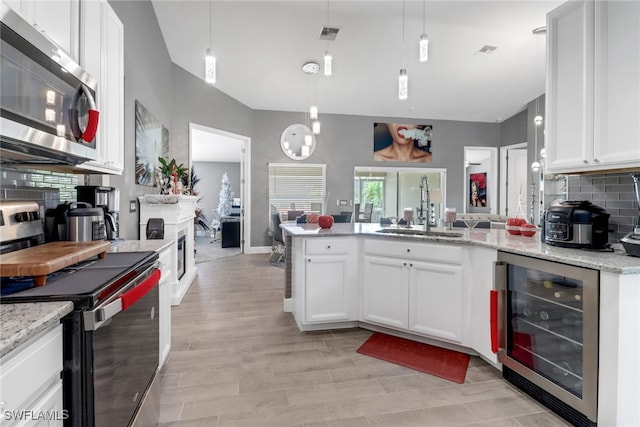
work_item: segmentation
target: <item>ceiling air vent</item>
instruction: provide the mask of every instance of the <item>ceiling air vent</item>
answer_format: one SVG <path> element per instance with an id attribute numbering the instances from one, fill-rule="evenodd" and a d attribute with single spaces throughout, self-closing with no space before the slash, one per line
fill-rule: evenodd
<path id="1" fill-rule="evenodd" d="M 486 54 L 490 54 L 494 52 L 497 48 L 496 46 L 486 45 L 485 45 L 477 52 L 479 53 Z"/>
<path id="2" fill-rule="evenodd" d="M 320 40 L 323 40 L 334 41 L 336 38 L 340 29 L 341 28 L 335 27 L 322 26 L 320 37 Z"/>

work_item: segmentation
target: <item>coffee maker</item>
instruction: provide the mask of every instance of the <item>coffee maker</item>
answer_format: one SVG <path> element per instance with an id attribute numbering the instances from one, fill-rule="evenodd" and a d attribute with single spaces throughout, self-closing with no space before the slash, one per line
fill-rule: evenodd
<path id="1" fill-rule="evenodd" d="M 102 208 L 104 212 L 104 219 L 106 226 L 107 240 L 119 240 L 119 198 L 120 200 L 119 190 L 113 187 L 99 186 L 76 186 L 77 194 L 77 201 L 89 203 L 94 207 Z"/>
<path id="2" fill-rule="evenodd" d="M 628 255 L 633 256 L 640 257 L 640 173 L 637 173 L 632 176 L 634 182 L 636 198 L 638 202 L 639 208 L 638 215 L 635 227 L 633 231 L 624 236 L 621 240 L 624 248 Z"/>

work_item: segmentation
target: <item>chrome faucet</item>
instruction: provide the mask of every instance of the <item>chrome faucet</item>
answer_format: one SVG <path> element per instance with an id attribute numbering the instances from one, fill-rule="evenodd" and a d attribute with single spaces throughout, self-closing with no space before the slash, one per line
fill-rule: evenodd
<path id="1" fill-rule="evenodd" d="M 420 219 L 424 221 L 424 231 L 430 231 L 431 226 L 429 217 L 430 203 L 430 198 L 428 178 L 426 175 L 422 175 L 420 179 L 420 210 L 421 212 Z M 427 206 L 427 212 L 426 217 L 424 211 L 424 205 L 425 201 Z M 426 193 L 426 199 L 422 198 Z"/>

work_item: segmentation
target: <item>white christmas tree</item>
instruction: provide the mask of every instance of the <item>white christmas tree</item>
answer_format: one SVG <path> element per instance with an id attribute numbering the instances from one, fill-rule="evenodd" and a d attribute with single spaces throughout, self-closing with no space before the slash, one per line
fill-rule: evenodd
<path id="1" fill-rule="evenodd" d="M 220 217 L 228 216 L 230 212 L 232 204 L 233 193 L 231 190 L 230 181 L 227 173 L 225 172 L 221 180 L 221 184 L 219 196 L 219 203 L 217 211 Z"/>

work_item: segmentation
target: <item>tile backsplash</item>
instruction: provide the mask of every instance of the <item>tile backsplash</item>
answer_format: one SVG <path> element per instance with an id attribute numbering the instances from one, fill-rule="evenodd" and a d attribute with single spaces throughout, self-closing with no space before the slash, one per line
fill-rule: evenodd
<path id="1" fill-rule="evenodd" d="M 588 200 L 610 212 L 609 227 L 610 231 L 609 238 L 609 243 L 618 243 L 622 237 L 633 229 L 636 223 L 639 208 L 635 193 L 632 177 L 632 173 L 640 173 L 640 171 L 635 172 L 613 173 L 586 175 L 573 175 L 568 177 L 568 195 L 570 200 Z"/>
<path id="2" fill-rule="evenodd" d="M 60 202 L 72 201 L 76 201 L 76 192 L 75 188 L 83 177 L 83 175 L 77 175 L 41 170 L 26 169 L 7 167 L 3 166 L 0 175 L 0 200 L 33 200 L 38 202 L 42 209 L 55 208 Z"/>

